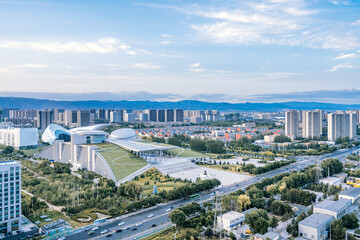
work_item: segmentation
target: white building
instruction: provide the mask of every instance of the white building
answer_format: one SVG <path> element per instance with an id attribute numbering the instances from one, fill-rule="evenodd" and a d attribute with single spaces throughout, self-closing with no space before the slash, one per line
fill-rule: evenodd
<path id="1" fill-rule="evenodd" d="M 0 200 L 1 198 L 0 207 L 1 212 L 0 217 L 0 233 L 6 234 L 11 231 L 21 230 L 21 167 L 20 163 L 13 161 L 5 161 L 0 163 L 0 179 L 2 188 L 0 190 Z"/>
<path id="2" fill-rule="evenodd" d="M 296 110 L 289 110 L 285 112 L 285 135 L 288 136 L 294 136 L 295 139 L 299 134 L 299 124 L 300 112 Z"/>
<path id="3" fill-rule="evenodd" d="M 305 138 L 309 138 L 320 137 L 322 134 L 322 119 L 323 111 L 321 110 L 317 110 L 313 111 L 302 111 L 302 136 Z"/>
<path id="4" fill-rule="evenodd" d="M 327 178 L 323 178 L 319 180 L 320 183 L 327 184 L 334 186 L 340 186 L 341 184 L 341 179 L 336 177 L 325 177 Z"/>
<path id="5" fill-rule="evenodd" d="M 0 129 L 0 144 L 8 146 L 11 146 L 17 149 L 37 148 L 38 144 L 39 136 L 37 128 L 10 128 L 6 129 Z"/>
<path id="6" fill-rule="evenodd" d="M 350 199 L 352 202 L 353 203 L 359 199 L 360 197 L 360 188 L 350 187 L 340 193 L 339 196 L 340 199 Z"/>
<path id="7" fill-rule="evenodd" d="M 110 113 L 110 122 L 114 123 L 118 123 L 123 121 L 123 111 L 113 111 L 111 112 Z"/>
<path id="8" fill-rule="evenodd" d="M 133 113 L 124 113 L 124 121 L 127 122 L 134 122 L 135 120 L 135 114 Z"/>
<path id="9" fill-rule="evenodd" d="M 349 137 L 350 139 L 354 138 L 357 134 L 356 130 L 357 130 L 356 123 L 357 119 L 356 118 L 356 112 L 350 112 L 346 113 L 339 111 L 339 112 L 328 114 L 328 140 L 333 142 L 337 141 L 335 140 L 340 137 L 340 138 Z"/>
<path id="10" fill-rule="evenodd" d="M 240 213 L 235 211 L 231 211 L 217 217 L 217 224 L 220 225 L 218 224 L 222 225 L 222 228 L 228 231 L 231 231 L 237 228 L 245 219 L 245 217 L 243 213 Z"/>
<path id="11" fill-rule="evenodd" d="M 265 135 L 264 137 L 264 141 L 270 143 L 274 142 L 275 138 L 277 135 Z"/>
<path id="12" fill-rule="evenodd" d="M 313 213 L 313 214 L 309 216 L 300 222 L 298 228 L 299 236 L 305 238 L 305 239 L 318 240 L 326 239 L 328 237 L 329 233 L 330 225 L 334 217 L 329 215 L 317 213 Z"/>
<path id="13" fill-rule="evenodd" d="M 349 199 L 340 199 L 337 201 L 325 200 L 321 202 L 314 205 L 313 208 L 313 212 L 316 213 L 326 214 L 332 216 L 336 219 L 340 219 L 345 215 L 351 213 L 350 207 L 352 206 L 352 201 Z"/>

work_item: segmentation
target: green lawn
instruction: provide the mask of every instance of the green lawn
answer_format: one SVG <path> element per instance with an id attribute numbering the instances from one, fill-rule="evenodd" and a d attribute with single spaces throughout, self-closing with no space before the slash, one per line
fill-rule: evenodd
<path id="1" fill-rule="evenodd" d="M 31 215 L 29 216 L 30 220 L 34 222 L 40 221 L 39 227 L 40 225 L 41 227 L 49 223 L 51 223 L 50 222 L 46 222 L 44 218 L 43 220 L 40 216 L 46 215 L 47 217 L 52 219 L 52 221 L 62 218 L 65 220 L 66 220 L 66 218 L 61 212 L 57 211 L 40 211 L 35 215 L 37 216 Z"/>
<path id="2" fill-rule="evenodd" d="M 183 186 L 187 184 L 179 181 L 174 182 L 175 178 L 169 177 L 171 178 L 167 178 L 163 175 L 155 168 L 151 168 L 151 169 L 147 171 L 142 175 L 139 176 L 137 180 L 133 180 L 131 181 L 137 184 L 138 184 L 142 187 L 144 195 L 145 194 L 151 194 L 153 190 L 154 185 L 156 185 L 158 189 L 158 192 L 164 190 L 168 191 L 173 189 L 176 187 Z M 149 184 L 145 185 L 146 182 L 149 182 Z"/>
<path id="3" fill-rule="evenodd" d="M 132 173 L 145 166 L 148 164 L 145 160 L 139 158 L 133 154 L 113 144 L 105 143 L 100 144 L 95 145 L 104 150 L 99 152 L 104 158 L 107 161 L 113 172 L 117 181 L 118 181 L 126 177 Z"/>
<path id="4" fill-rule="evenodd" d="M 191 150 L 192 149 L 186 149 L 179 147 L 178 146 L 175 150 L 175 156 L 182 157 L 211 157 L 215 158 L 219 155 L 215 154 L 205 154 Z M 173 145 L 172 145 L 164 143 L 151 142 L 147 141 L 143 141 L 141 142 L 154 145 L 169 146 L 175 146 Z M 178 154 L 181 152 L 181 153 L 179 156 Z"/>

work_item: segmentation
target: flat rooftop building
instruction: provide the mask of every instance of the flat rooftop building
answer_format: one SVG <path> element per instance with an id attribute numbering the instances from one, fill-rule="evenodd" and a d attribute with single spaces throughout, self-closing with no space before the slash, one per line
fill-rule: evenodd
<path id="1" fill-rule="evenodd" d="M 334 186 L 340 186 L 341 182 L 341 179 L 336 177 L 325 177 L 327 178 L 323 178 L 319 180 L 320 183 L 327 184 Z"/>
<path id="2" fill-rule="evenodd" d="M 318 213 L 330 215 L 337 219 L 341 218 L 345 215 L 349 213 L 349 208 L 352 204 L 352 201 L 349 199 L 340 199 L 337 201 L 325 200 L 313 206 L 314 213 Z"/>
<path id="3" fill-rule="evenodd" d="M 299 236 L 304 238 L 307 239 L 315 240 L 326 239 L 328 236 L 330 225 L 334 217 L 329 215 L 317 213 L 313 213 L 313 214 L 309 216 L 300 222 L 299 223 Z"/>
<path id="4" fill-rule="evenodd" d="M 339 196 L 340 199 L 348 199 L 352 200 L 352 204 L 353 203 L 359 199 L 360 197 L 360 188 L 350 187 L 340 193 Z"/>

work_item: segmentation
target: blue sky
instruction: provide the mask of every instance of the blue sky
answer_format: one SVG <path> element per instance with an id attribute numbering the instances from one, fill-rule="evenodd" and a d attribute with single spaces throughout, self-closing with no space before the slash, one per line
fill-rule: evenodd
<path id="1" fill-rule="evenodd" d="M 42 1 L 0 0 L 0 66 L 1 96 L 34 96 L 50 98 L 52 92 L 55 99 L 97 99 L 168 100 L 195 99 L 209 101 L 227 101 L 231 102 L 258 101 L 272 102 L 293 100 L 339 102 L 350 103 L 360 101 L 360 0 L 299 0 L 183 1 L 179 0 L 167 1 L 96 1 L 74 0 Z"/>

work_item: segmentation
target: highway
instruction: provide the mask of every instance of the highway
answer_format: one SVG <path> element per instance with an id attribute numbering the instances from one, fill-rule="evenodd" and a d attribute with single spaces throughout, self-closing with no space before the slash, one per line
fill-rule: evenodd
<path id="1" fill-rule="evenodd" d="M 95 226 L 93 225 L 81 232 L 66 236 L 66 239 L 72 240 L 93 239 L 109 239 L 113 240 L 118 239 L 138 239 L 145 236 L 170 226 L 171 223 L 168 217 L 170 212 L 165 211 L 171 206 L 174 209 L 191 202 L 191 200 L 184 200 L 182 199 L 177 201 L 165 204 L 159 204 L 157 207 L 144 212 L 121 219 L 104 223 L 98 225 L 99 229 L 92 235 L 88 235 L 88 232 Z M 297 162 L 287 166 L 259 175 L 248 180 L 244 181 L 228 186 L 219 186 L 214 190 L 201 193 L 201 198 L 195 202 L 202 202 L 211 200 L 210 194 L 215 191 L 219 191 L 220 195 L 225 195 L 238 190 L 246 188 L 250 185 L 260 181 L 265 178 L 270 178 L 281 173 L 300 170 L 312 164 L 318 163 L 327 158 L 337 158 L 340 160 L 344 158 L 349 154 L 360 149 L 360 147 L 350 149 L 340 150 L 333 153 L 320 156 L 303 156 L 297 157 Z M 118 229 L 123 229 L 127 227 L 133 228 L 139 222 L 143 223 L 135 230 L 129 229 L 118 233 L 114 232 Z M 104 230 L 109 230 L 104 235 L 100 232 Z M 121 226 L 117 226 L 121 222 L 126 222 Z M 112 236 L 106 237 L 107 234 L 112 234 Z M 150 213 L 154 217 L 149 218 Z M 156 223 L 156 227 L 151 226 Z"/>

